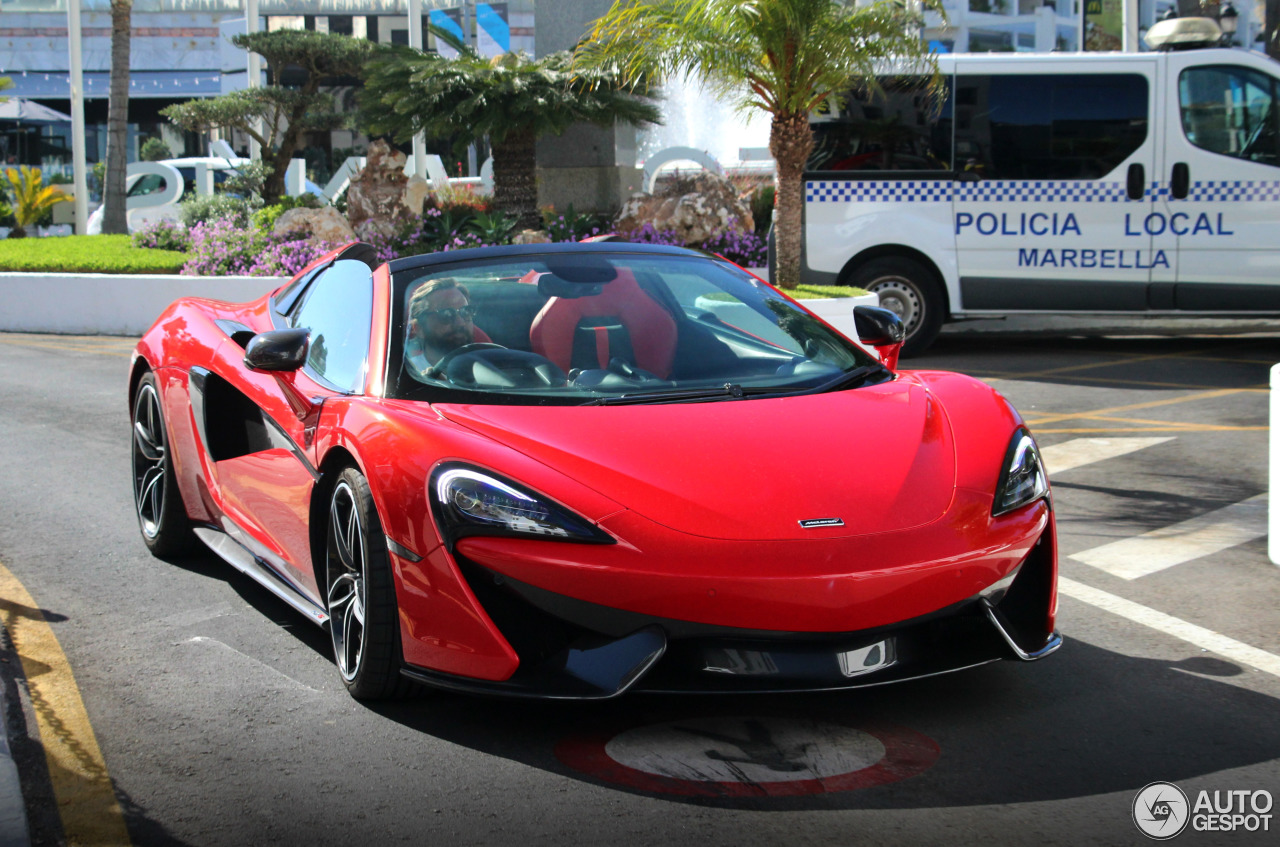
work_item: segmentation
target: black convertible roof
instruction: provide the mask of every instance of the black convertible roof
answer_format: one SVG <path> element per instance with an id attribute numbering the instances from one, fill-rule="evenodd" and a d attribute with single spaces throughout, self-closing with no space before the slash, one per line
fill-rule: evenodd
<path id="1" fill-rule="evenodd" d="M 593 243 L 568 242 L 486 247 L 434 253 L 392 260 L 386 264 L 390 272 L 394 273 L 421 268 L 487 258 L 500 259 L 529 255 L 540 255 L 569 253 L 636 254 L 664 255 L 707 258 L 708 254 L 686 248 L 661 245 L 637 244 L 621 241 L 609 241 Z"/>

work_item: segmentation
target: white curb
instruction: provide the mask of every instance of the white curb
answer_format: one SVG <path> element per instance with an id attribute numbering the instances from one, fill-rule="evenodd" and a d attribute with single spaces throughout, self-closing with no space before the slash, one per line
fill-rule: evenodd
<path id="1" fill-rule="evenodd" d="M 289 279 L 285 277 L 211 277 L 168 275 L 60 274 L 53 273 L 0 273 L 0 331 L 140 336 L 170 303 L 181 297 L 203 297 L 232 302 L 249 302 L 278 287 Z"/>

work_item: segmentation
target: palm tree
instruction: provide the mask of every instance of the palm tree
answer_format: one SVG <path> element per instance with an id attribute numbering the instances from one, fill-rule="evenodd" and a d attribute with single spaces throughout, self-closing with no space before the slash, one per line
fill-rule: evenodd
<path id="1" fill-rule="evenodd" d="M 109 82 L 105 183 L 103 190 L 103 208 L 102 233 L 107 234 L 127 234 L 126 202 L 127 136 L 130 65 L 132 0 L 110 0 L 111 28 L 111 62 Z"/>
<path id="2" fill-rule="evenodd" d="M 761 109 L 771 116 L 770 150 L 777 164 L 776 218 L 777 284 L 791 289 L 800 282 L 804 166 L 815 144 L 808 115 L 825 100 L 859 84 L 876 90 L 876 72 L 886 70 L 890 62 L 911 62 L 917 70 L 936 74 L 936 67 L 903 5 L 885 1 L 858 7 L 853 0 L 617 0 L 576 51 L 576 65 L 581 68 L 619 69 L 625 83 L 647 77 L 657 83 L 686 74 L 735 102 L 742 110 Z M 924 8 L 938 9 L 937 0 L 923 0 Z"/>
<path id="3" fill-rule="evenodd" d="M 55 186 L 43 185 L 42 171 L 23 165 L 18 168 L 9 167 L 4 170 L 3 175 L 8 184 L 15 225 L 9 234 L 9 238 L 22 238 L 27 235 L 26 228 L 35 224 L 49 208 L 58 203 L 71 201 L 72 197 L 65 194 Z"/>
<path id="4" fill-rule="evenodd" d="M 638 124 L 660 122 L 657 108 L 620 85 L 615 73 L 605 70 L 571 74 L 572 55 L 566 50 L 536 60 L 519 53 L 507 53 L 488 60 L 460 43 L 459 55 L 451 60 L 405 47 L 383 47 L 370 67 L 360 101 L 364 123 L 370 134 L 385 134 L 402 143 L 420 131 L 433 138 L 452 138 L 458 149 L 488 136 L 493 158 L 494 206 L 516 217 L 521 227 L 541 227 L 536 188 L 536 140 L 544 134 L 558 134 L 580 121 L 609 126 L 616 121 Z"/>

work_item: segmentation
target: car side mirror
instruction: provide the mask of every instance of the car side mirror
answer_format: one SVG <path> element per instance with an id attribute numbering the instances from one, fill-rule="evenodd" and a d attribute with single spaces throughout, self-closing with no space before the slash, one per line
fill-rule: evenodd
<path id="1" fill-rule="evenodd" d="M 860 341 L 875 348 L 885 366 L 891 370 L 895 370 L 905 335 L 905 327 L 900 317 L 892 311 L 883 308 L 867 306 L 858 306 L 853 309 L 856 330 Z"/>
<path id="2" fill-rule="evenodd" d="M 305 364 L 309 348 L 309 330 L 304 328 L 265 331 L 256 335 L 247 344 L 244 359 L 245 365 L 252 370 L 285 372 L 298 370 Z"/>

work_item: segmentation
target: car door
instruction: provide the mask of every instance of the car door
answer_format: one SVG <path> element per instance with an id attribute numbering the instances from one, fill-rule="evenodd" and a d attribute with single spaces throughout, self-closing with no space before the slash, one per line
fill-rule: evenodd
<path id="1" fill-rule="evenodd" d="M 956 178 L 953 209 L 963 311 L 967 312 L 1050 311 L 1141 311 L 1148 308 L 1147 290 L 1154 274 L 1171 273 L 1172 251 L 1158 252 L 1142 226 L 1153 205 L 1150 191 L 1157 141 L 1150 121 L 1155 98 L 1155 59 L 1134 57 L 1123 60 L 1064 61 L 1053 58 L 1039 62 L 988 58 L 958 65 L 956 79 Z"/>
<path id="2" fill-rule="evenodd" d="M 1188 51 L 1168 54 L 1163 98 L 1169 118 L 1165 121 L 1165 166 L 1161 176 L 1168 227 L 1177 242 L 1178 268 L 1174 307 L 1181 310 L 1235 312 L 1280 310 L 1280 244 L 1276 239 L 1280 217 L 1280 84 L 1273 62 L 1236 59 L 1237 51 Z"/>
<path id="3" fill-rule="evenodd" d="M 272 373 L 251 371 L 243 364 L 243 350 L 230 340 L 217 351 L 215 373 L 208 379 L 203 393 L 209 440 L 227 532 L 278 570 L 306 594 L 317 600 L 322 596 L 312 570 L 309 532 L 311 492 L 318 478 L 314 445 L 315 429 L 323 403 L 330 397 L 363 393 L 367 369 L 372 319 L 372 274 L 365 262 L 340 260 L 318 274 L 293 305 L 284 320 L 289 326 L 310 329 L 307 363 L 298 372 Z M 213 426 L 214 416 L 220 418 L 221 428 Z"/>

